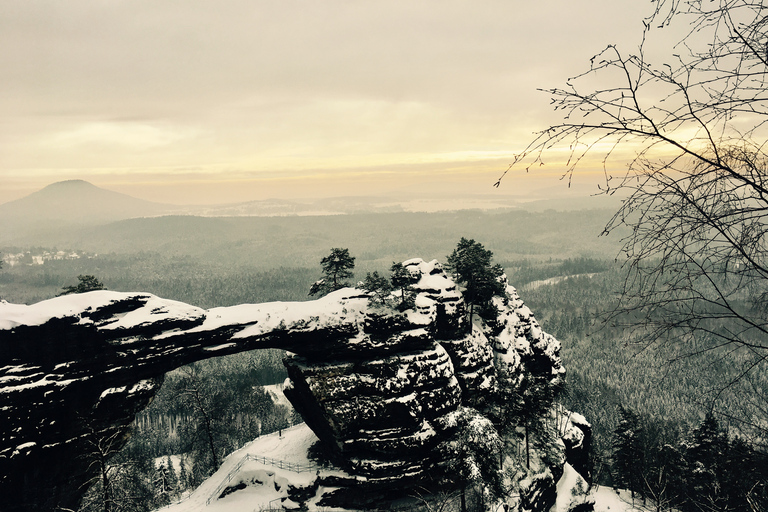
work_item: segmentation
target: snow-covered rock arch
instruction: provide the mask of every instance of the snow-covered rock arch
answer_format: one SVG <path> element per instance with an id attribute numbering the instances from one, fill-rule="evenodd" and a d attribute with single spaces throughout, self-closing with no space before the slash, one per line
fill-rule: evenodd
<path id="1" fill-rule="evenodd" d="M 417 482 L 440 461 L 440 446 L 452 437 L 451 422 L 445 419 L 460 406 L 478 406 L 495 386 L 496 365 L 514 372 L 527 371 L 525 361 L 554 381 L 563 378 L 558 342 L 543 332 L 511 286 L 499 304 L 502 314 L 492 335 L 476 327 L 468 335 L 462 296 L 438 263 L 415 259 L 404 262 L 415 278 L 416 306 L 403 312 L 387 307 L 370 307 L 367 296 L 358 289 L 342 289 L 316 301 L 244 305 L 206 310 L 147 294 L 103 291 L 59 297 L 31 305 L 0 303 L 0 408 L 5 419 L 0 426 L 0 492 L 5 510 L 53 510 L 58 507 L 73 508 L 90 476 L 86 454 L 93 439 L 106 433 L 126 434 L 135 415 L 149 402 L 170 370 L 197 360 L 262 348 L 280 348 L 295 354 L 285 362 L 293 385 L 285 393 L 315 433 L 348 461 L 349 470 L 371 485 L 402 487 Z"/>

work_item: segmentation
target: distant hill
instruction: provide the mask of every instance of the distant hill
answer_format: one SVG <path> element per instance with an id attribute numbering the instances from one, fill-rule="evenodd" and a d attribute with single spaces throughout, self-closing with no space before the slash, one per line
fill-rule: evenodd
<path id="1" fill-rule="evenodd" d="M 62 228 L 92 226 L 131 218 L 157 216 L 173 211 L 175 207 L 138 199 L 130 196 L 101 188 L 82 180 L 70 180 L 55 183 L 25 197 L 0 205 L 0 241 L 7 241 L 21 237 L 55 231 Z"/>
<path id="2" fill-rule="evenodd" d="M 215 218 L 339 216 L 420 212 L 482 211 L 511 214 L 515 212 L 544 212 L 551 210 L 559 212 L 602 209 L 616 210 L 620 203 L 617 197 L 590 197 L 581 191 L 556 199 L 539 199 L 562 194 L 562 189 L 543 190 L 528 196 L 516 196 L 500 194 L 467 194 L 461 197 L 421 197 L 417 195 L 336 197 L 308 200 L 271 199 L 219 205 L 173 205 L 151 202 L 101 188 L 82 180 L 70 180 L 52 184 L 23 198 L 0 205 L 0 244 L 25 246 L 38 245 L 49 247 L 59 244 L 86 249 L 94 240 L 106 238 L 125 249 L 125 243 L 135 244 L 137 238 L 119 231 L 153 227 L 165 233 L 157 243 L 162 246 L 168 244 L 183 232 L 195 238 L 213 224 L 202 220 L 192 220 L 189 216 Z M 120 221 L 154 218 L 164 216 L 182 217 L 120 226 L 105 226 Z M 326 218 L 316 221 L 305 219 L 301 225 L 325 224 L 330 221 Z M 139 234 L 138 239 L 144 245 L 152 230 Z M 347 221 L 337 220 L 330 224 L 356 223 L 357 219 Z M 270 225 L 281 221 L 274 220 L 264 225 Z M 216 227 L 226 232 L 231 228 Z M 216 238 L 217 230 L 209 236 Z"/>

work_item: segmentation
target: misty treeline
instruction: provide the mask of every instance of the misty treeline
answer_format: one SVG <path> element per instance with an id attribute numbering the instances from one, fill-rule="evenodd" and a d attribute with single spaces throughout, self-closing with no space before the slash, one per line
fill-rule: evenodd
<path id="1" fill-rule="evenodd" d="M 49 261 L 42 265 L 18 265 L 5 267 L 0 274 L 0 298 L 17 303 L 33 303 L 53 297 L 77 280 L 75 276 L 83 274 L 94 275 L 110 290 L 131 292 L 142 291 L 205 308 L 282 300 L 302 300 L 306 298 L 306 283 L 311 281 L 317 271 L 311 268 L 271 268 L 264 270 L 252 267 L 230 267 L 214 263 L 201 262 L 190 257 L 174 257 L 156 253 L 139 252 L 134 254 L 122 255 L 111 254 L 82 259 Z"/>
<path id="2" fill-rule="evenodd" d="M 562 357 L 568 372 L 566 391 L 561 398 L 567 408 L 583 414 L 594 425 L 593 472 L 596 483 L 632 487 L 641 499 L 652 500 L 646 479 L 682 488 L 680 482 L 668 483 L 655 465 L 645 463 L 659 457 L 651 453 L 668 445 L 689 457 L 685 447 L 715 404 L 716 421 L 729 450 L 743 442 L 755 458 L 765 454 L 764 437 L 754 436 L 738 418 L 764 418 L 768 372 L 750 374 L 749 379 L 735 379 L 742 373 L 738 362 L 723 351 L 705 351 L 695 357 L 674 347 L 638 351 L 623 329 L 601 322 L 602 314 L 612 309 L 625 275 L 614 260 L 615 251 L 549 252 L 545 233 L 538 244 L 518 241 L 502 250 L 478 237 L 493 253 L 545 330 L 562 341 Z M 134 510 L 145 510 L 153 504 L 170 500 L 213 470 L 213 462 L 252 437 L 291 422 L 290 413 L 270 401 L 258 386 L 282 382 L 285 376 L 280 353 L 255 352 L 202 362 L 170 373 L 155 402 L 137 418 L 136 432 L 122 453 L 111 455 L 115 478 L 127 490 L 125 496 L 143 495 L 148 500 L 134 502 Z M 0 299 L 29 303 L 53 297 L 83 274 L 94 275 L 110 290 L 147 292 L 207 308 L 279 300 L 307 300 L 308 285 L 317 279 L 320 259 L 329 249 L 326 241 L 305 265 L 278 267 L 293 261 L 279 257 L 269 266 L 233 262 L 232 255 L 244 246 L 229 247 L 215 258 L 159 252 L 89 253 L 78 259 L 48 261 L 43 265 L 4 265 L 0 273 Z M 386 274 L 393 260 L 417 256 L 445 261 L 457 237 L 444 243 L 432 241 L 420 245 L 408 236 L 396 256 L 367 239 L 350 244 L 350 254 L 357 259 L 353 284 L 374 270 Z M 625 409 L 633 411 L 641 422 L 648 452 L 634 469 L 644 480 L 629 484 L 623 479 L 616 445 Z M 203 410 L 197 402 L 205 404 L 230 422 L 206 429 Z M 676 466 L 673 471 L 680 476 L 685 468 L 716 471 L 687 461 L 688 466 Z M 43 249 L 1 248 L 3 255 Z M 450 236 L 446 230 L 436 229 L 432 237 Z M 98 483 L 89 493 L 90 499 L 99 494 Z M 407 251 L 402 247 L 412 243 L 415 250 Z M 423 250 L 426 246 L 437 248 L 433 253 Z M 663 475 L 672 471 L 664 465 Z"/>
<path id="3" fill-rule="evenodd" d="M 763 510 L 752 507 L 751 502 L 768 504 L 768 464 L 766 440 L 763 436 L 768 375 L 764 372 L 743 377 L 743 364 L 750 364 L 747 357 L 742 361 L 725 349 L 694 354 L 680 347 L 662 346 L 651 349 L 630 344 L 629 332 L 602 321 L 614 303 L 617 289 L 626 275 L 615 265 L 604 272 L 584 274 L 544 286 L 522 286 L 521 295 L 547 331 L 562 342 L 562 357 L 568 373 L 562 401 L 568 409 L 582 413 L 593 425 L 592 469 L 595 483 L 629 489 L 654 510 Z M 745 424 L 744 418 L 755 420 L 756 425 Z"/>
<path id="4" fill-rule="evenodd" d="M 311 217 L 255 217 L 230 218 L 166 217 L 133 219 L 75 231 L 63 230 L 44 239 L 30 239 L 23 245 L 6 244 L 0 248 L 3 258 L 22 254 L 22 265 L 5 264 L 0 275 L 0 298 L 19 303 L 31 303 L 54 296 L 81 274 L 97 276 L 109 290 L 147 291 L 202 307 L 224 306 L 238 303 L 307 298 L 293 293 L 316 280 L 319 260 L 328 253 L 329 245 L 348 248 L 356 260 L 355 280 L 362 280 L 366 273 L 387 269 L 392 262 L 418 257 L 443 261 L 460 238 L 469 234 L 493 251 L 496 262 L 574 257 L 582 254 L 613 259 L 617 251 L 616 240 L 596 237 L 610 216 L 611 210 L 564 212 L 550 210 L 542 212 L 523 211 L 367 214 Z M 32 265 L 35 256 L 55 252 L 57 248 L 80 255 L 80 259 L 46 261 L 45 265 Z"/>

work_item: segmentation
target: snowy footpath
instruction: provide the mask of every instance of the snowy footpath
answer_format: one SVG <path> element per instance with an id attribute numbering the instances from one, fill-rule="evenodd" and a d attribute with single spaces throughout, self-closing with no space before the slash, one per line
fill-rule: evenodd
<path id="1" fill-rule="evenodd" d="M 256 512 L 268 510 L 289 510 L 296 505 L 288 497 L 288 486 L 299 487 L 309 487 L 319 476 L 349 476 L 339 470 L 319 468 L 307 458 L 308 449 L 318 439 L 304 423 L 293 427 L 258 438 L 228 456 L 217 471 L 186 498 L 178 502 L 162 508 L 157 512 Z M 227 487 L 243 487 L 219 499 Z M 322 507 L 323 511 L 343 510 Z M 319 488 L 317 495 L 321 497 L 323 489 Z M 310 510 L 314 503 L 309 501 Z"/>
<path id="2" fill-rule="evenodd" d="M 644 505 L 642 499 L 636 498 L 633 502 L 630 492 L 625 490 L 618 491 L 615 489 L 602 486 L 592 491 L 592 495 L 595 499 L 595 512 L 652 512 L 657 509 L 649 502 Z"/>
<path id="3" fill-rule="evenodd" d="M 272 510 L 288 510 L 299 506 L 288 499 L 288 486 L 309 487 L 318 476 L 349 476 L 339 470 L 319 468 L 307 458 L 308 449 L 318 439 L 304 423 L 282 431 L 263 436 L 247 444 L 227 457 L 218 470 L 185 499 L 160 509 L 156 512 L 260 512 Z M 606 487 L 600 487 L 592 493 L 595 500 L 595 512 L 649 512 L 654 508 L 649 504 L 644 507 L 641 500 L 632 501 L 629 492 Z M 321 510 L 328 512 L 345 510 L 325 507 L 317 507 L 315 498 L 308 502 L 310 510 Z M 226 487 L 243 487 L 238 490 L 220 498 Z M 316 496 L 321 496 L 324 490 L 332 490 L 319 488 Z M 558 503 L 553 509 L 562 508 L 563 503 Z"/>

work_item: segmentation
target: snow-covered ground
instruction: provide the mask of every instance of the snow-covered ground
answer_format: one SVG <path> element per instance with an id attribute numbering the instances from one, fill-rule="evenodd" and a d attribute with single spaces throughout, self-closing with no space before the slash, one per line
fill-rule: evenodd
<path id="1" fill-rule="evenodd" d="M 565 276 L 557 276 L 542 280 L 536 280 L 524 285 L 519 289 L 526 291 L 534 290 L 546 285 L 554 285 L 569 279 L 583 277 L 591 278 L 598 274 L 595 273 L 588 273 L 584 274 L 577 274 Z"/>
<path id="2" fill-rule="evenodd" d="M 283 391 L 285 387 L 285 383 L 281 383 L 279 384 L 275 384 L 263 386 L 266 393 L 271 397 L 273 401 L 276 405 L 283 406 L 290 410 L 294 407 L 292 405 L 284 395 Z"/>
<path id="3" fill-rule="evenodd" d="M 249 460 L 248 456 L 270 459 L 298 466 L 306 466 L 314 464 L 307 458 L 307 450 L 318 439 L 304 423 L 282 431 L 282 435 L 275 433 L 260 437 L 228 456 L 218 471 L 186 498 L 178 502 L 162 508 L 157 512 L 255 512 L 272 509 L 290 509 L 293 503 L 287 499 L 287 486 L 308 487 L 318 476 L 318 470 L 298 472 L 255 460 Z M 596 512 L 649 512 L 654 509 L 649 505 L 644 507 L 640 499 L 633 505 L 629 492 L 615 490 L 608 487 L 600 487 L 593 491 Z M 223 489 L 229 486 L 235 486 L 241 482 L 248 485 L 244 488 L 217 500 Z M 310 510 L 329 512 L 345 510 L 316 506 L 316 498 L 308 503 Z M 332 469 L 319 469 L 319 476 L 333 475 L 348 476 L 341 471 Z M 320 488 L 316 495 L 320 497 L 325 489 Z M 561 502 L 552 509 L 557 509 Z"/>
<path id="4" fill-rule="evenodd" d="M 637 498 L 633 501 L 630 492 L 626 490 L 617 491 L 616 489 L 601 486 L 592 492 L 595 499 L 595 512 L 650 512 L 655 511 L 655 508 L 650 502 L 644 505 L 641 498 Z"/>
<path id="5" fill-rule="evenodd" d="M 159 509 L 162 512 L 251 512 L 271 509 L 290 509 L 292 503 L 288 499 L 288 486 L 307 487 L 319 476 L 349 476 L 339 470 L 314 468 L 300 472 L 287 468 L 307 467 L 315 464 L 307 458 L 307 450 L 318 439 L 304 423 L 282 431 L 282 435 L 276 432 L 259 438 L 247 444 L 227 457 L 217 472 L 202 484 L 190 495 L 181 501 Z M 245 488 L 218 499 L 224 488 L 240 484 L 246 484 Z M 327 512 L 343 510 L 324 507 L 313 507 L 318 497 L 308 503 L 310 510 L 319 508 Z M 320 487 L 316 496 L 321 496 L 324 489 Z M 264 459 L 271 459 L 273 463 L 264 463 Z M 257 458 L 262 460 L 252 460 L 248 456 Z M 282 461 L 282 469 L 277 461 Z"/>

